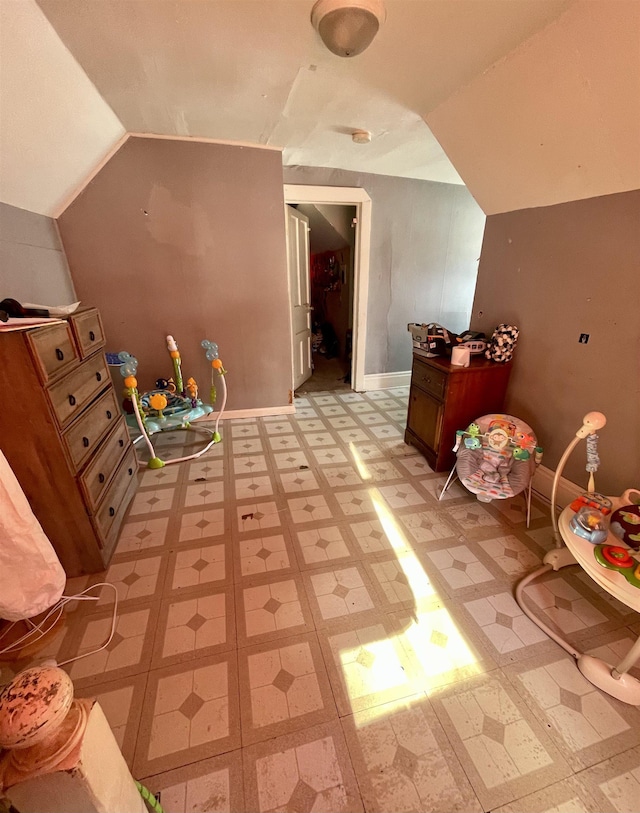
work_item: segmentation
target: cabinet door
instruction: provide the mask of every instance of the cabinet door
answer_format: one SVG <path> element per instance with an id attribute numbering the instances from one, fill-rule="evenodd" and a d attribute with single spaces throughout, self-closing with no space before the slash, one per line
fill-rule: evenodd
<path id="1" fill-rule="evenodd" d="M 408 428 L 429 447 L 437 452 L 439 443 L 442 423 L 443 403 L 422 390 L 412 387 L 410 394 L 408 417 Z"/>

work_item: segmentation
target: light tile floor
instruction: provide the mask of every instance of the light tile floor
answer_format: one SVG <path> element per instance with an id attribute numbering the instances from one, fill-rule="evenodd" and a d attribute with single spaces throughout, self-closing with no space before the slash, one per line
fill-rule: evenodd
<path id="1" fill-rule="evenodd" d="M 358 811 L 394 813 L 401 811 L 528 813 L 588 811 L 637 811 L 640 794 L 640 711 L 599 692 L 580 675 L 571 658 L 524 615 L 512 597 L 515 583 L 538 564 L 551 542 L 545 507 L 535 506 L 530 530 L 525 527 L 522 499 L 482 506 L 457 484 L 438 502 L 446 474 L 432 472 L 422 456 L 402 442 L 408 390 L 402 388 L 368 393 L 312 393 L 296 400 L 297 415 L 224 422 L 222 442 L 199 460 L 143 474 L 112 563 L 105 575 L 72 581 L 70 593 L 104 578 L 116 585 L 120 599 L 116 635 L 107 649 L 68 666 L 79 696 L 97 696 L 133 774 L 160 797 L 167 813 L 229 811 Z M 619 659 L 640 631 L 636 616 L 602 591 L 574 567 L 543 578 L 526 593 L 537 612 L 579 646 L 611 660 Z M 112 597 L 106 590 L 100 603 L 73 607 L 64 632 L 48 645 L 44 655 L 62 660 L 96 647 L 109 632 Z M 167 436 L 159 440 L 177 457 L 185 436 Z M 3 667 L 3 679 L 28 664 L 18 663 Z"/>

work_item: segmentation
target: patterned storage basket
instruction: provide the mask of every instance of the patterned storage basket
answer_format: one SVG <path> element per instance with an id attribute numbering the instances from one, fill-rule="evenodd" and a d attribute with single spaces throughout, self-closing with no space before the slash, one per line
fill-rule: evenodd
<path id="1" fill-rule="evenodd" d="M 507 362 L 511 360 L 519 335 L 519 330 L 516 326 L 505 324 L 500 324 L 496 328 L 488 344 L 485 354 L 486 358 L 498 362 Z"/>

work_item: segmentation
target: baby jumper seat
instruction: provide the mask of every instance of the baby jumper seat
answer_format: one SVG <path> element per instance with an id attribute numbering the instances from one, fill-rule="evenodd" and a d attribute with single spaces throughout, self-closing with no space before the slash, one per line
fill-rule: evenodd
<path id="1" fill-rule="evenodd" d="M 463 486 L 476 495 L 479 501 L 489 502 L 495 499 L 508 499 L 526 491 L 527 515 L 527 527 L 529 527 L 532 478 L 542 458 L 542 449 L 538 446 L 535 434 L 529 425 L 514 416 L 502 414 L 490 414 L 478 418 L 465 429 L 456 431 L 456 462 L 440 494 L 440 500 L 457 475 Z"/>

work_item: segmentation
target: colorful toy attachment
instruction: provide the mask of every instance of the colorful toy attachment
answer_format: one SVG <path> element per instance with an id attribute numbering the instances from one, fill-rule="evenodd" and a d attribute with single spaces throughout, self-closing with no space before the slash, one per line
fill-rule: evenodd
<path id="1" fill-rule="evenodd" d="M 218 345 L 214 342 L 205 339 L 201 342 L 201 346 L 205 349 L 205 355 L 208 361 L 210 361 L 212 369 L 211 379 L 210 400 L 212 405 L 215 403 L 217 395 L 214 379 L 214 370 L 217 371 L 220 376 L 224 376 L 226 371 L 219 357 L 219 352 Z"/>
<path id="2" fill-rule="evenodd" d="M 478 449 L 484 446 L 489 449 L 498 452 L 506 453 L 510 450 L 514 460 L 527 460 L 534 454 L 536 465 L 540 463 L 543 451 L 541 447 L 537 447 L 535 438 L 532 434 L 516 430 L 516 426 L 504 418 L 496 417 L 489 425 L 487 431 L 483 433 L 477 423 L 472 423 L 464 430 L 456 430 L 456 442 L 452 451 L 457 452 L 462 442 L 467 449 Z"/>
<path id="3" fill-rule="evenodd" d="M 165 463 L 155 453 L 155 451 L 149 439 L 144 413 L 142 407 L 142 402 L 137 387 L 137 380 L 135 376 L 138 365 L 138 360 L 125 351 L 118 353 L 118 358 L 121 363 L 120 368 L 120 373 L 123 377 L 127 395 L 131 399 L 134 415 L 142 436 L 147 444 L 150 454 L 150 459 L 147 465 L 153 469 L 164 467 Z M 163 404 L 162 408 L 165 408 L 167 403 L 163 395 Z M 162 416 L 161 409 L 159 415 Z"/>
<path id="4" fill-rule="evenodd" d="M 622 507 L 616 510 L 611 517 L 611 531 L 620 539 L 630 547 L 636 550 L 640 549 L 640 505 L 631 504 Z"/>
<path id="5" fill-rule="evenodd" d="M 571 520 L 569 524 L 572 531 L 581 538 L 585 539 L 593 544 L 601 544 L 607 539 L 608 531 L 607 531 L 605 518 L 601 511 L 595 508 L 584 506 L 583 505 Z"/>
<path id="6" fill-rule="evenodd" d="M 622 573 L 629 583 L 635 587 L 640 587 L 640 564 L 629 553 L 625 548 L 608 545 L 597 545 L 594 549 L 594 555 L 599 564 L 606 568 Z"/>
<path id="7" fill-rule="evenodd" d="M 571 510 L 575 512 L 579 511 L 579 509 L 585 506 L 599 510 L 605 516 L 611 512 L 612 506 L 612 501 L 607 497 L 601 494 L 595 492 L 593 493 L 586 493 L 575 499 L 570 505 Z"/>

